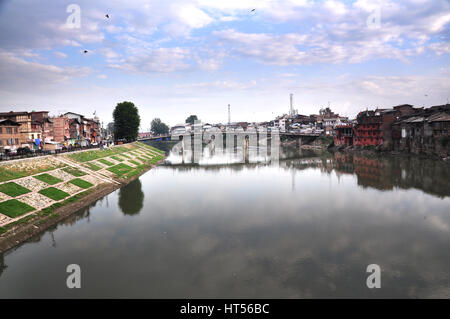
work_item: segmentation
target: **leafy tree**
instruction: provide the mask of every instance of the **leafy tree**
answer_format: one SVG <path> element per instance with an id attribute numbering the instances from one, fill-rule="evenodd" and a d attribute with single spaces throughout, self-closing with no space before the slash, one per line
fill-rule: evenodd
<path id="1" fill-rule="evenodd" d="M 151 130 L 152 134 L 156 135 L 167 134 L 169 131 L 169 127 L 158 118 L 156 118 L 152 120 L 151 125 Z"/>
<path id="2" fill-rule="evenodd" d="M 140 118 L 137 107 L 131 102 L 123 101 L 125 102 L 118 103 L 113 112 L 114 126 L 114 135 L 115 139 L 125 139 L 129 141 L 137 140 L 140 123 Z"/>
<path id="3" fill-rule="evenodd" d="M 191 115 L 184 121 L 187 123 L 194 124 L 196 120 L 198 120 L 197 116 L 195 115 Z"/>

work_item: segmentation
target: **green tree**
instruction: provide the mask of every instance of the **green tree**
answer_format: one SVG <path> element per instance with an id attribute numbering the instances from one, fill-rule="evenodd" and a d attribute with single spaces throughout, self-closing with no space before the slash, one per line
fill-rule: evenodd
<path id="1" fill-rule="evenodd" d="M 158 118 L 156 118 L 152 120 L 151 125 L 151 130 L 152 134 L 156 135 L 167 134 L 169 131 L 169 127 Z"/>
<path id="2" fill-rule="evenodd" d="M 195 115 L 191 115 L 184 121 L 187 123 L 194 124 L 197 119 L 198 121 L 198 117 Z"/>
<path id="3" fill-rule="evenodd" d="M 118 103 L 113 112 L 114 126 L 114 135 L 115 139 L 125 139 L 129 141 L 133 141 L 137 139 L 140 123 L 140 117 L 138 112 L 138 108 L 131 102 L 125 101 L 124 102 Z"/>

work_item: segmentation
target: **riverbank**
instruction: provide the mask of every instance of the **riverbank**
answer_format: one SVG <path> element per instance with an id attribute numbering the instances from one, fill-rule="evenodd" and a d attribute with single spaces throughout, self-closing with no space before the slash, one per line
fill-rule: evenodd
<path id="1" fill-rule="evenodd" d="M 327 150 L 332 153 L 340 152 L 341 153 L 354 154 L 358 154 L 368 156 L 375 156 L 373 155 L 382 156 L 407 157 L 415 157 L 427 159 L 438 160 L 448 162 L 450 162 L 450 157 L 445 157 L 437 154 L 429 153 L 415 153 L 396 151 L 379 147 L 370 146 L 362 147 L 346 146 L 348 147 L 331 145 Z"/>
<path id="2" fill-rule="evenodd" d="M 82 151 L 68 155 L 49 156 L 48 158 L 30 159 L 0 165 L 0 254 L 16 246 L 43 231 L 81 209 L 137 178 L 164 160 L 164 152 L 142 143 L 137 142 L 129 144 L 117 146 L 103 150 Z"/>

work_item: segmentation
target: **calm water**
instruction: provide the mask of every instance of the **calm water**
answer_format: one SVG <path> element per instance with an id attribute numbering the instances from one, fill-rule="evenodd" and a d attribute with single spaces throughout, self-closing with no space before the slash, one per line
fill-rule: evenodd
<path id="1" fill-rule="evenodd" d="M 29 242 L 0 256 L 0 297 L 67 298 L 75 297 L 198 298 L 234 297 L 238 298 L 383 297 L 450 297 L 450 164 L 412 158 L 382 159 L 355 156 L 302 154 L 294 152 L 277 165 L 257 164 L 240 164 L 226 165 L 206 159 L 198 165 L 177 164 L 161 166 L 150 171 L 137 180 L 104 198 Z M 80 265 L 82 272 L 82 288 L 69 290 L 66 286 L 66 266 L 74 263 Z M 373 263 L 381 266 L 381 288 L 369 290 L 366 285 L 366 266 Z M 168 158 L 174 163 L 180 163 L 179 158 L 175 155 Z"/>

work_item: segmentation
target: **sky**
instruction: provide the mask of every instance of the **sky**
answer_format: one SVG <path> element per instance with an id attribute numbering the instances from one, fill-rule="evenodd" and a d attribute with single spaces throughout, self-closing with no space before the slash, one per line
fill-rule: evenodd
<path id="1" fill-rule="evenodd" d="M 94 111 L 105 125 L 112 120 L 112 112 L 116 104 L 123 101 L 132 101 L 139 109 L 142 131 L 148 130 L 152 119 L 158 117 L 169 125 L 181 123 L 191 114 L 195 114 L 204 122 L 227 123 L 227 105 L 231 104 L 231 121 L 269 121 L 289 111 L 289 94 L 294 93 L 294 107 L 301 114 L 317 114 L 320 108 L 328 106 L 341 115 L 353 118 L 361 110 L 405 104 L 425 107 L 447 103 L 450 96 L 450 0 L 358 0 L 354 1 L 332 0 L 321 1 L 303 0 L 177 0 L 169 1 L 127 0 L 0 0 L 0 111 L 48 110 L 54 116 L 70 110 L 92 118 Z"/>

